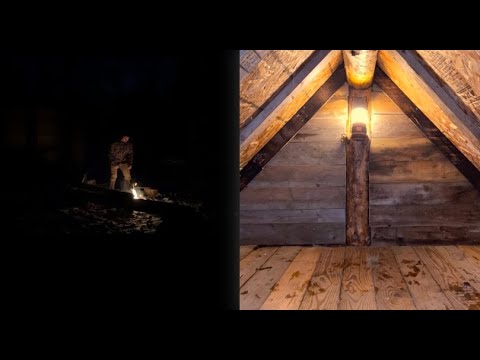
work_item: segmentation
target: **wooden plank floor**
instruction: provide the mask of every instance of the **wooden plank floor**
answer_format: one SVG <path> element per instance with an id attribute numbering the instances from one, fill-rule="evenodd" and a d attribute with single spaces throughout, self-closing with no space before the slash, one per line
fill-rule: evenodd
<path id="1" fill-rule="evenodd" d="M 406 246 L 376 247 L 310 247 L 290 246 L 270 247 L 240 246 L 240 310 L 247 310 L 480 310 L 480 246 Z"/>

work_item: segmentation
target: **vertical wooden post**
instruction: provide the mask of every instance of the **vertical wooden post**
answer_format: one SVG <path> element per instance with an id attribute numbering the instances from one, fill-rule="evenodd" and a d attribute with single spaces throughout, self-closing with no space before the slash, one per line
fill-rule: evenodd
<path id="1" fill-rule="evenodd" d="M 370 121 L 370 100 L 371 88 L 364 90 L 358 90 L 349 88 L 349 113 L 347 125 L 347 137 L 348 137 L 346 153 L 346 245 L 361 246 L 370 245 L 371 240 L 369 222 L 369 181 Z M 362 111 L 362 119 L 357 119 L 354 112 L 360 108 Z"/>

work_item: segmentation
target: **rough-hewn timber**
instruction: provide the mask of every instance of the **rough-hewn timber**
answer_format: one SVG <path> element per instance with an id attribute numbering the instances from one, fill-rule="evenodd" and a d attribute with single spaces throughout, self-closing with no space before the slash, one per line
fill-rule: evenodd
<path id="1" fill-rule="evenodd" d="M 370 245 L 369 210 L 369 163 L 370 139 L 366 135 L 362 138 L 350 139 L 347 145 L 346 158 L 346 192 L 347 196 L 346 203 L 346 241 L 347 245 Z"/>
<path id="2" fill-rule="evenodd" d="M 455 98 L 459 100 L 461 104 L 469 108 L 475 115 L 480 124 L 480 50 L 415 50 L 447 86 Z"/>
<path id="3" fill-rule="evenodd" d="M 261 58 L 258 50 L 247 50 L 241 57 L 240 66 L 249 72 L 241 81 L 240 86 L 240 127 L 243 127 L 256 116 L 275 94 L 279 92 L 289 81 L 297 79 L 297 73 L 302 66 L 306 61 L 314 52 L 314 50 L 273 50 L 269 51 Z"/>
<path id="4" fill-rule="evenodd" d="M 307 102 L 302 109 L 297 112 L 292 118 L 249 162 L 242 170 L 240 174 L 240 191 L 254 178 L 279 150 L 283 148 L 311 118 L 332 96 L 345 82 L 345 73 L 340 66 L 332 75 L 316 92 Z"/>
<path id="5" fill-rule="evenodd" d="M 409 51 L 381 50 L 378 56 L 378 65 L 392 80 L 431 121 L 472 163 L 476 168 L 480 170 L 480 127 L 476 119 L 462 109 L 457 102 L 444 88 L 437 78 L 431 74 L 431 69 L 429 69 L 419 60 L 417 55 Z"/>
<path id="6" fill-rule="evenodd" d="M 378 50 L 342 50 L 343 54 L 348 84 L 355 89 L 366 89 L 370 87 L 373 80 L 375 67 L 377 59 Z"/>
<path id="7" fill-rule="evenodd" d="M 404 97 L 399 99 L 398 87 L 379 70 L 375 79 L 378 88 L 372 94 L 373 109 L 372 124 L 372 143 L 370 157 L 370 220 L 372 245 L 399 244 L 416 244 L 473 243 L 480 241 L 480 214 L 479 210 L 480 194 L 465 177 L 469 175 L 460 167 L 455 167 L 450 159 L 466 158 L 450 143 L 450 147 L 444 147 L 445 136 L 432 125 L 428 120 L 411 102 L 405 107 Z M 472 175 L 478 171 L 471 165 Z M 391 100 L 381 89 L 387 90 Z M 457 155 L 451 157 L 452 151 Z"/>
<path id="8" fill-rule="evenodd" d="M 345 131 L 347 112 L 347 101 L 348 85 L 344 83 L 337 91 L 285 145 L 265 165 L 263 169 L 240 193 L 240 243 L 245 244 L 260 244 L 264 245 L 283 244 L 345 244 L 345 145 L 342 141 L 342 135 Z M 339 71 L 341 78 L 345 81 L 345 72 Z"/>
<path id="9" fill-rule="evenodd" d="M 381 69 L 376 69 L 375 82 L 410 119 L 417 127 L 442 153 L 470 182 L 476 189 L 480 191 L 480 172 L 435 125 L 403 92 Z M 406 151 L 402 149 L 402 154 Z M 411 145 L 408 147 L 414 149 Z"/>
<path id="10" fill-rule="evenodd" d="M 349 93 L 349 113 L 347 126 L 346 130 L 348 139 L 346 145 L 346 243 L 349 245 L 370 245 L 369 213 L 369 155 L 370 151 L 369 124 L 370 113 L 368 112 L 370 99 L 371 89 L 363 90 L 359 90 L 350 88 Z M 365 119 L 360 119 L 365 126 L 365 133 L 352 135 L 352 128 L 358 126 L 357 119 L 353 119 L 352 115 L 357 107 L 365 109 Z"/>
<path id="11" fill-rule="evenodd" d="M 280 130 L 303 108 L 308 101 L 332 75 L 342 62 L 341 51 L 333 50 L 328 53 L 303 81 L 300 82 L 295 88 L 262 122 L 245 140 L 241 141 L 240 148 L 240 169 L 243 169 L 247 164 L 277 133 Z"/>

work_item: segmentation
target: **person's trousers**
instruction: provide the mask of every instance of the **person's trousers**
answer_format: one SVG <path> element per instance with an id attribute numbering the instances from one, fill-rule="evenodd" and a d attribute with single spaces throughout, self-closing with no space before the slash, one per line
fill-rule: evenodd
<path id="1" fill-rule="evenodd" d="M 123 175 L 125 182 L 126 188 L 129 189 L 130 187 L 130 182 L 131 178 L 130 171 L 128 164 L 123 163 L 116 165 L 111 165 L 110 190 L 115 188 L 116 178 L 117 180 L 118 169 L 120 169 Z"/>

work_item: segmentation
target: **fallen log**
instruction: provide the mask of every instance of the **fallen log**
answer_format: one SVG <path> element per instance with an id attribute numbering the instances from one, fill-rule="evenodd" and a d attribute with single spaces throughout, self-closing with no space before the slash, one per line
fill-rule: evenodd
<path id="1" fill-rule="evenodd" d="M 176 223 L 181 221 L 185 224 L 185 220 L 199 219 L 200 215 L 194 208 L 184 205 L 169 202 L 157 201 L 142 199 L 134 199 L 132 193 L 109 189 L 93 185 L 83 184 L 70 187 L 67 192 L 67 199 L 75 203 L 81 203 L 92 202 L 102 204 L 106 206 L 122 208 L 129 212 L 135 210 L 160 215 L 164 222 Z"/>
<path id="2" fill-rule="evenodd" d="M 184 222 L 186 218 L 187 219 L 198 217 L 198 214 L 194 208 L 187 206 L 173 203 L 140 199 L 135 199 L 133 202 L 133 209 L 137 211 L 160 215 L 165 221 L 180 221 Z"/>
<path id="3" fill-rule="evenodd" d="M 107 206 L 129 209 L 133 210 L 133 197 L 131 193 L 124 192 L 101 187 L 99 186 L 82 183 L 75 186 L 70 186 L 67 190 L 67 200 L 68 200 L 74 203 L 82 203 L 89 202 L 100 203 Z"/>

